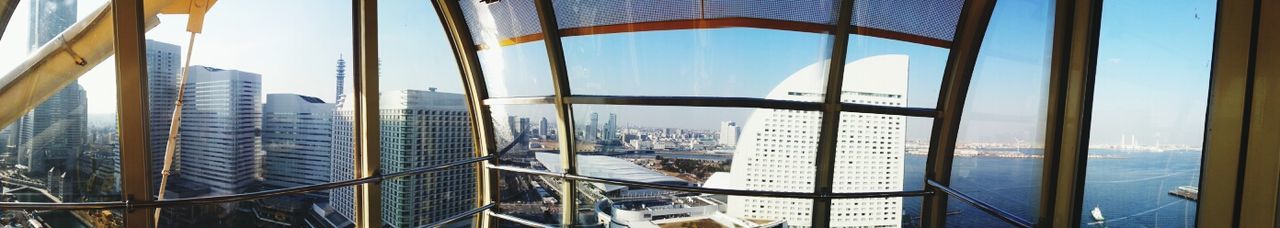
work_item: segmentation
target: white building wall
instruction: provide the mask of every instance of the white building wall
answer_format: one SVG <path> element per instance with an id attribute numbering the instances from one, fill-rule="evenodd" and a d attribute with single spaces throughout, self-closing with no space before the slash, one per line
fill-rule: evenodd
<path id="1" fill-rule="evenodd" d="M 737 148 L 731 173 L 732 185 L 751 190 L 802 192 L 814 192 L 815 169 L 814 164 L 821 122 L 821 112 L 807 111 L 759 109 L 749 117 Z M 903 117 L 854 113 L 842 113 L 837 140 L 837 164 L 833 190 L 837 192 L 869 192 L 898 191 L 902 189 L 905 121 Z M 904 55 L 880 55 L 866 58 L 847 64 L 841 101 L 884 106 L 906 106 L 908 57 Z M 812 217 L 812 200 L 730 196 L 728 209 L 731 216 L 752 219 L 786 220 L 792 227 L 809 227 Z M 897 226 L 901 224 L 901 198 L 886 198 L 882 199 L 845 199 L 833 201 L 831 223 L 833 227 L 877 226 Z M 802 69 L 785 80 L 768 95 L 769 99 L 819 102 L 823 101 L 823 79 L 826 74 L 825 63 L 817 63 Z"/>

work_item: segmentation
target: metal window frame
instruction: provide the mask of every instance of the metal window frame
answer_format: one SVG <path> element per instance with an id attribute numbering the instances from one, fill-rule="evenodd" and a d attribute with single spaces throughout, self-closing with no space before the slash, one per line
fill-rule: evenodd
<path id="1" fill-rule="evenodd" d="M 352 0 L 353 48 L 355 53 L 353 59 L 355 72 L 354 89 L 354 119 L 352 128 L 355 138 L 353 155 L 354 161 L 354 177 L 359 178 L 379 176 L 381 152 L 380 145 L 379 81 L 377 13 L 377 0 Z M 378 228 L 382 226 L 381 205 L 381 183 L 374 182 L 355 187 L 353 224 L 359 228 Z"/>
<path id="2" fill-rule="evenodd" d="M 941 111 L 934 120 L 930 142 L 929 155 L 926 161 L 926 181 L 938 183 L 926 185 L 926 190 L 935 191 L 935 195 L 925 197 L 922 213 L 922 224 L 926 227 L 941 227 L 945 226 L 947 204 L 950 181 L 955 147 L 969 86 L 983 40 L 996 3 L 996 0 L 967 0 L 963 6 L 953 40 L 953 46 L 949 53 L 937 107 Z M 992 216 L 1003 217 L 1000 213 Z"/>
<path id="3" fill-rule="evenodd" d="M 506 152 L 497 150 L 491 108 L 481 103 L 489 98 L 486 83 L 483 79 L 483 71 L 479 63 L 478 50 L 471 37 L 470 31 L 466 27 L 466 21 L 457 0 L 436 0 L 432 3 L 454 53 L 455 61 L 458 65 L 466 92 L 467 105 L 472 122 L 473 144 L 477 157 L 481 157 L 494 155 L 494 151 L 501 153 Z M 498 182 L 501 176 L 499 171 L 485 168 L 491 164 L 498 163 L 497 158 L 493 161 L 482 163 L 475 168 L 477 185 L 475 201 L 477 205 L 495 205 L 501 198 Z M 496 221 L 486 214 L 473 218 L 473 225 L 480 227 L 497 227 Z"/>
<path id="4" fill-rule="evenodd" d="M 822 108 L 822 117 L 815 160 L 814 193 L 819 194 L 830 194 L 834 192 L 835 168 L 840 121 L 843 105 L 841 98 L 843 94 L 843 85 L 850 31 L 853 26 L 851 22 L 853 17 L 854 0 L 839 1 L 836 14 L 836 21 L 831 48 L 824 91 L 824 100 Z M 832 198 L 819 198 L 812 201 L 812 217 L 809 224 L 813 227 L 830 227 L 830 217 L 832 209 Z"/>
<path id="5" fill-rule="evenodd" d="M 552 0 L 533 0 L 536 9 L 544 39 L 544 44 L 548 58 L 549 69 L 554 83 L 554 99 L 557 116 L 557 134 L 562 171 L 567 174 L 577 174 L 577 157 L 574 120 L 572 114 L 572 106 L 566 97 L 572 94 L 569 83 L 568 74 L 561 42 L 561 37 Z M 576 192 L 578 191 L 578 182 L 570 179 L 562 179 L 560 196 L 562 200 L 561 207 L 561 225 L 571 226 L 578 221 Z"/>
<path id="6" fill-rule="evenodd" d="M 1050 68 L 1049 86 L 1044 147 L 1044 158 L 1041 179 L 1040 206 L 1037 214 L 1039 227 L 1078 227 L 1082 209 L 1091 120 L 1094 82 L 1102 5 L 1102 0 L 1060 0 L 1056 2 L 1053 31 L 1052 58 Z"/>
<path id="7" fill-rule="evenodd" d="M 815 199 L 816 203 L 838 198 L 890 197 L 924 195 L 926 200 L 924 219 L 927 226 L 943 226 L 948 195 L 966 202 L 1005 220 L 1012 215 L 985 205 L 947 187 L 959 122 L 977 54 L 994 6 L 995 0 L 969 0 L 965 4 L 948 61 L 937 109 L 872 106 L 839 102 L 840 81 L 843 74 L 842 53 L 847 52 L 848 25 L 838 24 L 824 103 L 782 101 L 758 98 L 710 97 L 663 97 L 571 95 L 551 0 L 536 0 L 556 88 L 556 95 L 545 97 L 488 98 L 479 60 L 455 0 L 433 0 L 452 43 L 464 81 L 477 149 L 477 161 L 496 158 L 490 105 L 554 104 L 557 108 L 559 131 L 571 134 L 561 138 L 564 173 L 525 170 L 485 162 L 478 168 L 477 207 L 470 214 L 484 212 L 476 226 L 493 226 L 493 217 L 511 220 L 486 209 L 494 206 L 497 169 L 564 178 L 569 200 L 579 181 L 642 186 L 692 192 L 768 196 L 770 192 L 666 186 L 576 175 L 571 104 L 591 104 L 761 108 L 824 111 L 822 142 L 831 141 L 840 112 L 857 112 L 934 118 L 925 190 L 875 193 L 830 193 L 831 167 L 834 153 L 830 146 L 819 149 L 819 187 L 815 193 L 779 194 L 771 196 Z M 1280 77 L 1271 72 L 1280 72 L 1280 64 L 1264 64 L 1280 60 L 1270 56 L 1280 56 L 1269 39 L 1280 35 L 1280 25 L 1261 12 L 1280 11 L 1276 5 L 1264 5 L 1256 1 L 1219 1 L 1209 108 L 1206 137 L 1202 176 L 1236 177 L 1202 179 L 1202 184 L 1218 187 L 1205 189 L 1197 220 L 1200 226 L 1274 225 L 1280 181 L 1273 178 L 1280 156 L 1265 151 L 1280 145 L 1264 137 L 1280 135 L 1280 122 L 1263 118 L 1276 112 L 1251 107 L 1280 106 L 1280 99 L 1264 99 L 1267 91 L 1280 89 Z M 1079 218 L 1087 140 L 1096 42 L 1101 0 L 1058 0 L 1056 11 L 1045 157 L 1038 227 L 1076 227 Z M 353 0 L 353 43 L 356 50 L 356 170 L 359 184 L 357 210 L 364 217 L 358 221 L 360 227 L 380 227 L 380 198 L 377 180 L 388 177 L 378 174 L 380 151 L 376 76 L 377 68 L 377 41 L 376 0 Z M 148 194 L 150 183 L 146 139 L 146 91 L 142 83 L 117 83 L 122 161 L 130 166 L 122 166 L 122 202 L 109 202 L 49 205 L 53 208 L 80 206 L 126 209 L 126 222 L 129 227 L 150 227 L 150 222 L 132 223 L 128 221 L 150 221 L 150 208 L 180 203 L 237 202 L 227 197 L 180 199 L 156 201 Z M 140 0 L 118 0 L 111 2 L 115 15 L 118 82 L 145 82 L 144 32 Z M 572 200 L 564 205 L 562 221 L 576 221 L 576 204 Z M 814 222 L 825 221 L 830 212 L 829 204 L 815 205 Z M 852 1 L 841 1 L 841 21 L 852 12 Z M 0 204 L 4 207 L 20 208 L 38 204 Z M 1025 221 L 1007 220 L 1015 225 L 1025 225 Z"/>
<path id="8" fill-rule="evenodd" d="M 128 203 L 149 203 L 155 200 L 151 193 L 150 156 L 147 109 L 148 105 L 146 82 L 145 31 L 143 12 L 143 2 L 139 0 L 114 0 L 110 3 L 113 16 L 116 76 L 117 84 L 117 114 L 121 163 L 130 165 L 121 165 L 121 198 Z M 123 222 L 128 227 L 151 227 L 155 210 L 148 208 L 126 208 Z"/>

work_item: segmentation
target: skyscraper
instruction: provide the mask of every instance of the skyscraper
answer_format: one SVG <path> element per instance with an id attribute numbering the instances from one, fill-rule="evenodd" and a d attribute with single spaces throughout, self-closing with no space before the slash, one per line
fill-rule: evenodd
<path id="1" fill-rule="evenodd" d="M 521 134 L 528 133 L 531 128 L 530 127 L 530 122 L 529 118 L 525 117 L 527 118 L 520 118 L 519 121 L 519 130 L 518 134 Z"/>
<path id="2" fill-rule="evenodd" d="M 617 140 L 617 132 L 616 113 L 610 113 L 609 118 L 605 125 L 603 130 L 602 135 L 603 140 L 608 141 Z"/>
<path id="3" fill-rule="evenodd" d="M 158 183 L 168 140 L 172 117 L 177 97 L 178 79 L 180 68 L 180 47 L 176 45 L 152 40 L 146 40 L 146 44 L 148 104 L 149 145 L 151 156 L 151 164 L 153 183 Z M 153 188 L 159 188 L 158 184 Z"/>
<path id="4" fill-rule="evenodd" d="M 42 177 L 52 168 L 64 171 L 74 171 L 80 154 L 84 150 L 87 134 L 87 99 L 84 91 L 77 83 L 73 82 L 50 97 L 8 128 L 8 145 L 4 146 L 16 154 L 16 163 L 28 166 L 31 174 Z M 77 4 L 75 0 L 34 0 L 30 4 L 28 39 L 28 51 L 33 52 L 51 40 L 75 22 Z"/>
<path id="5" fill-rule="evenodd" d="M 721 122 L 719 134 L 719 139 L 718 144 L 726 146 L 736 146 L 740 132 L 740 129 L 736 122 L 730 121 Z"/>
<path id="6" fill-rule="evenodd" d="M 590 120 L 589 124 L 585 130 L 584 135 L 584 141 L 596 141 L 598 138 L 599 125 L 598 124 L 598 113 L 593 112 L 590 116 Z"/>
<path id="7" fill-rule="evenodd" d="M 28 42 L 28 48 L 29 52 L 33 52 L 58 35 L 73 24 L 76 20 L 77 8 L 77 0 L 32 0 L 30 3 Z"/>
<path id="8" fill-rule="evenodd" d="M 469 121 L 463 95 L 431 91 L 404 90 L 383 92 L 380 96 L 382 132 L 382 172 L 397 172 L 415 168 L 439 165 L 473 156 Z M 475 174 L 471 166 L 460 166 L 454 168 L 385 181 L 382 185 L 382 219 L 385 225 L 392 227 L 416 227 L 425 225 L 471 209 L 474 197 Z M 352 132 L 350 128 L 353 117 L 352 102 L 346 101 L 340 106 L 335 118 L 335 126 L 333 130 L 333 180 L 348 180 L 353 178 L 351 170 L 352 153 Z M 353 188 L 339 188 L 332 192 L 330 202 L 338 213 L 349 219 L 353 218 Z"/>
<path id="9" fill-rule="evenodd" d="M 346 68 L 345 62 L 341 56 L 340 56 L 337 62 L 335 92 L 335 97 L 334 102 L 344 97 L 344 91 L 345 75 L 346 77 L 345 70 L 345 66 Z"/>
<path id="10" fill-rule="evenodd" d="M 759 109 L 751 114 L 735 152 L 730 177 L 733 186 L 710 186 L 754 190 L 797 192 L 813 192 L 813 168 L 822 113 L 807 111 Z M 875 192 L 898 191 L 903 189 L 904 117 L 876 114 L 842 113 L 838 136 L 836 175 L 833 187 L 835 192 Z M 907 55 L 881 55 L 861 59 L 847 65 L 841 102 L 901 107 L 906 105 L 908 59 Z M 831 225 L 835 227 L 873 226 L 897 226 L 901 224 L 901 197 L 846 199 L 833 200 L 832 210 Z M 753 219 L 786 220 L 791 227 L 808 227 L 811 223 L 812 200 L 799 199 L 729 196 L 729 212 L 732 216 Z M 817 63 L 802 69 L 789 77 L 768 94 L 768 99 L 821 102 L 823 97 L 822 85 L 826 71 L 824 63 Z"/>
<path id="11" fill-rule="evenodd" d="M 333 104 L 326 103 L 319 98 L 294 94 L 268 94 L 263 110 L 261 142 L 265 157 L 263 168 L 264 184 L 273 187 L 286 188 L 324 183 L 329 181 L 332 125 Z M 323 198 L 327 196 L 326 192 L 315 192 L 310 195 Z"/>
<path id="12" fill-rule="evenodd" d="M 180 182 L 200 184 L 209 187 L 210 191 L 216 194 L 230 194 L 241 193 L 256 180 L 258 167 L 256 155 L 258 134 L 261 127 L 262 108 L 261 104 L 261 76 L 253 73 L 202 66 L 191 66 L 183 97 L 182 117 L 179 134 L 180 140 L 176 161 L 181 163 L 181 168 L 176 172 Z"/>
<path id="13" fill-rule="evenodd" d="M 539 131 L 543 136 L 544 139 L 549 137 L 550 135 L 549 130 L 548 121 L 546 117 L 543 117 L 540 122 Z"/>

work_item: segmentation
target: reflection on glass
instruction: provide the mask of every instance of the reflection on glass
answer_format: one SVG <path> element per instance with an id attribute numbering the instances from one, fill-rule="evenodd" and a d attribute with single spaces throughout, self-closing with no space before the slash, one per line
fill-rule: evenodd
<path id="1" fill-rule="evenodd" d="M 418 1 L 389 1 L 379 7 L 379 21 L 390 23 L 379 29 L 380 78 L 379 83 L 381 119 L 381 171 L 388 173 L 405 171 L 417 168 L 436 166 L 475 157 L 469 113 L 465 104 L 463 85 L 452 50 L 430 3 Z M 381 183 L 382 221 L 386 227 L 418 227 L 436 223 L 474 208 L 476 196 L 476 166 L 468 165 L 388 180 Z M 470 226 L 471 220 L 459 220 L 448 226 Z"/>
<path id="2" fill-rule="evenodd" d="M 479 49 L 477 53 L 490 97 L 541 96 L 549 96 L 553 94 L 553 84 L 546 49 L 541 40 L 541 27 L 532 0 L 510 0 L 506 1 L 458 1 L 473 40 Z"/>
<path id="3" fill-rule="evenodd" d="M 120 155 L 118 137 L 114 59 L 108 57 L 104 60 L 89 60 L 92 68 L 26 112 L 23 116 L 8 123 L 0 123 L 0 176 L 3 180 L 4 192 L 0 197 L 2 202 L 31 202 L 60 203 L 120 201 Z M 57 44 L 55 39 L 74 24 L 88 22 L 99 16 L 108 1 L 101 0 L 65 1 L 35 0 L 8 3 L 16 5 L 0 40 L 0 70 L 7 72 L 18 70 L 25 61 L 38 57 L 37 53 L 43 48 L 64 48 L 57 45 L 72 45 L 65 42 Z M 0 214 L 0 226 L 112 227 L 123 227 L 121 211 L 105 210 L 46 211 L 26 210 L 2 210 Z M 83 39 L 111 39 L 88 33 Z M 77 68 L 67 66 L 66 70 L 73 73 Z M 2 107 L 7 111 L 22 111 L 9 107 Z M 78 51 L 91 47 L 77 47 Z"/>
<path id="4" fill-rule="evenodd" d="M 1007 228 L 1017 227 L 963 201 L 951 197 L 948 201 L 948 208 L 946 212 L 947 219 L 944 227 L 968 227 Z M 920 227 L 918 221 L 913 227 Z"/>
<path id="5" fill-rule="evenodd" d="M 163 193 L 165 199 L 250 193 L 264 190 L 312 185 L 351 178 L 351 106 L 343 103 L 345 95 L 353 93 L 350 85 L 354 78 L 347 64 L 352 52 L 350 26 L 350 4 L 335 2 L 320 4 L 295 0 L 266 2 L 242 1 L 222 1 L 211 7 L 203 23 L 203 32 L 196 35 L 194 46 L 188 46 L 187 15 L 161 15 L 159 24 L 146 33 L 150 141 L 153 185 L 158 192 L 176 99 L 183 99 L 171 174 Z M 272 199 L 163 209 L 159 226 L 167 227 L 207 225 L 237 227 L 284 223 L 295 224 L 309 217 L 325 218 L 328 223 L 345 224 L 351 217 L 350 194 L 333 193 L 340 190 L 276 197 Z M 179 84 L 187 60 L 191 64 L 184 84 Z"/>
<path id="6" fill-rule="evenodd" d="M 1097 69 L 1083 204 L 1080 225 L 1090 227 L 1195 226 L 1203 136 L 1208 96 L 1216 1 L 1188 0 L 1161 4 L 1150 4 L 1121 1 L 1104 2 L 1099 40 Z"/>
<path id="7" fill-rule="evenodd" d="M 1034 223 L 1038 211 L 1043 158 L 1041 149 L 1043 145 L 1050 47 L 1051 43 L 1053 1 L 1037 0 L 998 1 L 978 57 L 965 105 L 952 166 L 951 187 L 956 190 Z M 973 215 L 981 212 L 965 212 L 962 216 L 948 216 L 947 224 L 993 224 L 1004 223 L 989 217 Z"/>

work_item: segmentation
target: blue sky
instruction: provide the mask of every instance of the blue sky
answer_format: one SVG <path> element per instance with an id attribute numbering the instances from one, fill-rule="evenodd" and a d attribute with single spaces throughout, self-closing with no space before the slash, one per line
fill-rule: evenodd
<path id="1" fill-rule="evenodd" d="M 1163 142 L 1199 145 L 1202 132 L 1215 2 L 1204 0 L 1177 0 L 1153 4 L 1147 1 L 1108 0 L 1105 6 L 1099 58 L 1093 143 L 1118 144 L 1120 135 L 1134 134 L 1141 143 Z M 742 96 L 763 97 L 776 84 L 799 68 L 826 59 L 831 40 L 828 35 L 744 28 L 666 31 L 564 38 L 564 46 L 574 92 L 582 94 Z M 280 0 L 276 1 L 219 1 L 207 17 L 204 33 L 197 38 L 193 64 L 242 70 L 262 74 L 265 93 L 300 93 L 332 101 L 335 61 L 341 55 L 350 61 L 351 50 L 350 7 L 346 1 Z M 1025 141 L 1040 142 L 1042 128 L 1052 4 L 1046 0 L 999 0 L 974 76 L 960 141 L 1003 142 Z M 380 31 L 383 90 L 439 88 L 449 92 L 462 92 L 456 64 L 430 3 L 424 1 L 380 1 Z M 911 56 L 909 106 L 933 108 L 948 50 L 940 48 L 876 38 L 855 36 L 851 43 L 849 60 L 880 54 L 907 54 Z M 551 93 L 543 46 L 534 42 L 481 52 L 487 63 L 502 62 L 502 66 L 486 65 L 486 75 L 507 77 L 506 93 L 492 90 L 494 96 L 543 95 Z M 721 121 L 745 121 L 750 109 L 660 108 L 621 107 L 599 112 L 619 112 L 620 125 L 668 127 L 713 128 Z M 114 85 L 112 62 L 104 62 L 80 80 L 90 95 L 90 113 L 114 113 Z M 0 43 L 0 67 L 8 69 L 25 57 L 25 5 L 21 6 Z M 186 46 L 185 16 L 161 16 L 162 23 L 147 34 L 148 38 Z M 909 120 L 909 138 L 928 137 L 929 119 Z M 552 116 L 545 108 L 515 108 L 511 110 L 535 117 Z M 79 14 L 83 17 L 105 0 L 80 0 Z"/>

